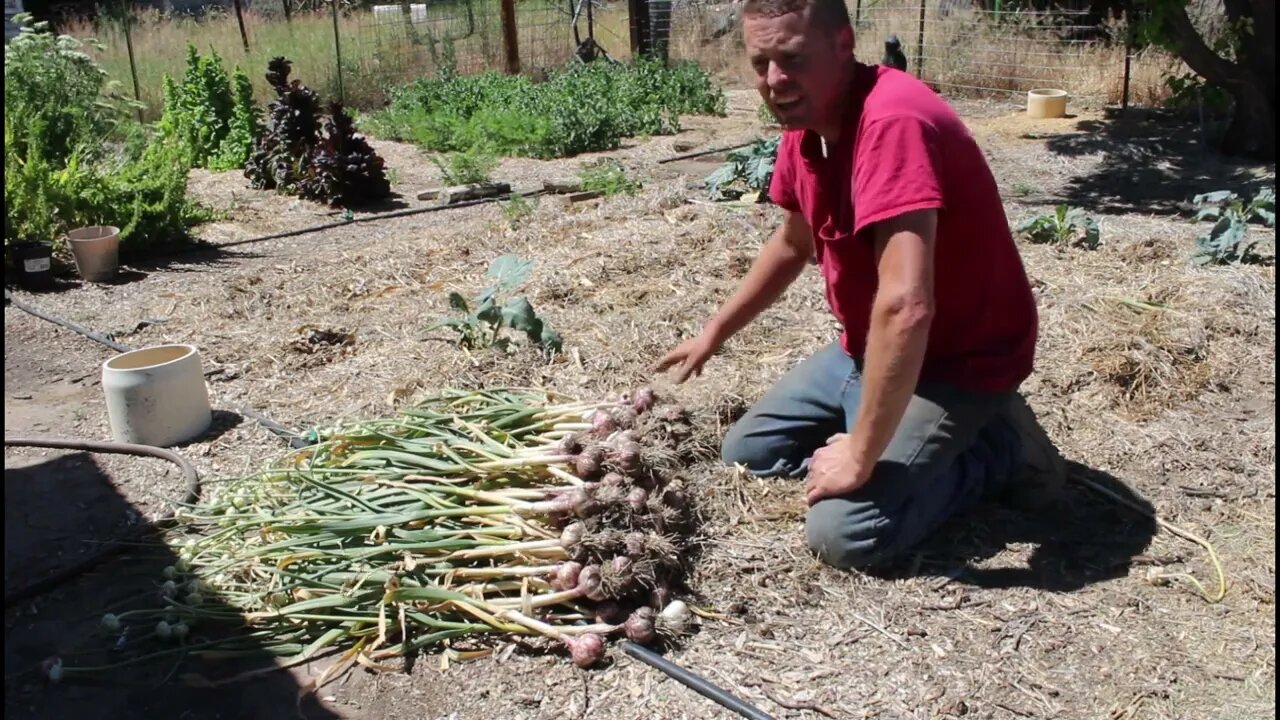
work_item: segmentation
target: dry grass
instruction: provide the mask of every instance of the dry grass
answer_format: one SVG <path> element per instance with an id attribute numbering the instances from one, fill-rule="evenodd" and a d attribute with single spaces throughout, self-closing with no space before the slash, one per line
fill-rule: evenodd
<path id="1" fill-rule="evenodd" d="M 722 614 L 671 657 L 779 717 L 1201 718 L 1274 717 L 1275 276 L 1273 267 L 1196 268 L 1183 261 L 1195 231 L 1178 218 L 1118 215 L 1102 217 L 1104 246 L 1095 252 L 1022 246 L 1043 319 L 1036 372 L 1025 388 L 1049 433 L 1086 478 L 1114 477 L 1164 517 L 1212 540 L 1226 565 L 1230 586 L 1224 602 L 1210 606 L 1183 583 L 1157 586 L 1144 580 L 1149 568 L 1211 578 L 1199 547 L 1154 529 L 1141 516 L 1074 485 L 1054 513 L 1032 517 L 994 508 L 957 520 L 909 562 L 919 571 L 876 578 L 822 567 L 803 546 L 803 506 L 794 483 L 741 478 L 710 459 L 687 468 L 707 515 L 703 552 L 693 583 L 697 604 Z M 56 314 L 95 329 L 131 328 L 142 317 L 168 320 L 128 337 L 128 343 L 195 342 L 218 374 L 211 387 L 217 408 L 248 404 L 283 422 L 302 424 L 383 413 L 436 387 L 535 383 L 584 397 L 609 393 L 648 379 L 654 358 L 694 331 L 734 287 L 776 218 L 768 207 L 698 204 L 696 167 L 684 178 L 642 156 L 667 155 L 680 137 L 638 143 L 617 155 L 648 183 L 641 196 L 574 205 L 547 197 L 514 229 L 494 206 L 403 218 L 237 248 L 210 265 L 191 257 L 129 285 L 91 287 L 31 299 Z M 328 706 L 357 718 L 423 714 L 461 718 L 730 718 L 707 701 L 620 655 L 607 669 L 584 674 L 558 659 L 514 653 L 440 671 L 432 658 L 405 675 L 359 675 L 323 691 Z M 836 335 L 813 271 L 712 359 L 703 378 L 678 388 L 658 380 L 658 389 L 692 408 L 709 452 L 737 413 L 789 368 Z M 424 325 L 447 312 L 446 294 L 477 290 L 489 260 L 509 251 L 538 261 L 527 291 L 537 310 L 566 336 L 566 353 L 547 363 L 530 353 L 462 352 L 443 334 L 425 334 Z M 244 189 L 238 176 L 196 173 L 195 193 L 236 211 L 234 219 L 205 228 L 206 238 L 219 243 L 323 220 L 315 207 Z M 1001 178 L 1041 174 L 1059 185 L 1097 170 L 1099 156 L 1046 165 L 1045 142 L 993 131 L 1000 118 L 973 124 Z M 191 452 L 206 475 L 240 472 L 280 449 L 264 431 L 246 425 Z M 689 133 L 703 147 L 727 144 L 756 132 L 751 95 L 734 92 L 727 121 L 698 120 Z M 582 159 L 543 163 L 513 158 L 494 174 L 523 190 L 573 169 Z M 433 170 L 413 148 L 378 142 L 408 194 L 433 181 Z M 356 344 L 337 353 L 300 353 L 290 347 L 303 325 L 355 330 Z M 105 411 L 95 406 L 79 431 L 92 437 L 106 432 Z M 1136 311 L 1125 299 L 1162 303 L 1167 309 Z M 1046 209 L 1009 205 L 1010 216 Z"/>
<path id="2" fill-rule="evenodd" d="M 927 19 L 921 54 L 925 79 L 950 96 L 989 97 L 1017 96 L 1034 87 L 1059 87 L 1070 91 L 1076 105 L 1096 107 L 1121 101 L 1124 71 L 1124 44 L 1059 39 L 1062 28 L 1052 29 L 1037 15 L 1008 15 L 998 24 L 986 15 L 955 15 L 943 18 L 931 14 Z M 159 116 L 164 74 L 182 74 L 187 43 L 195 43 L 203 53 L 214 49 L 231 65 L 243 67 L 253 80 L 258 98 L 270 96 L 263 76 L 268 59 L 282 54 L 295 62 L 295 74 L 327 98 L 338 96 L 338 72 L 332 18 L 328 12 L 298 12 L 288 24 L 280 13 L 249 9 L 244 15 L 250 50 L 245 53 L 235 16 L 221 11 L 200 19 L 170 17 L 155 11 L 138 12 L 132 32 L 140 93 L 148 118 Z M 391 87 L 434 73 L 449 55 L 462 73 L 503 68 L 501 24 L 496 3 L 477 4 L 469 16 L 461 3 L 429 5 L 428 12 L 407 22 L 396 14 L 375 16 L 371 10 L 354 10 L 340 16 L 342 85 L 348 105 L 371 109 L 384 102 Z M 737 26 L 718 39 L 711 36 L 719 18 L 734 6 L 693 4 L 678 7 L 671 16 L 670 54 L 672 58 L 693 60 L 735 85 L 750 79 Z M 572 30 L 564 6 L 546 0 L 518 2 L 517 22 L 522 70 L 556 66 L 572 58 Z M 858 28 L 859 54 L 866 62 L 879 62 L 883 37 L 898 33 L 916 74 L 918 11 L 914 2 L 865 3 Z M 95 37 L 106 46 L 99 56 L 112 78 L 127 88 L 132 86 L 125 38 L 120 23 L 71 20 L 64 30 L 79 37 Z M 1158 51 L 1146 50 L 1133 58 L 1130 98 L 1137 104 L 1156 104 L 1168 97 L 1163 78 L 1171 72 L 1183 72 L 1181 63 Z M 613 58 L 629 58 L 629 18 L 625 4 L 613 4 L 594 13 L 595 36 Z M 1114 23 L 1106 30 L 1111 37 L 1124 37 L 1124 26 Z M 585 37 L 585 18 L 579 28 Z"/>
<path id="3" fill-rule="evenodd" d="M 326 98 L 338 98 L 339 83 L 332 14 L 325 12 L 296 13 L 288 24 L 280 13 L 245 10 L 244 17 L 250 50 L 245 52 L 235 14 L 217 13 L 200 19 L 172 17 L 153 10 L 136 13 L 132 34 L 140 94 L 149 120 L 160 116 L 164 75 L 179 77 L 184 73 L 187 44 L 192 43 L 203 53 L 216 50 L 228 67 L 242 67 L 253 81 L 258 100 L 272 96 L 264 77 L 268 61 L 275 56 L 287 56 L 294 64 L 294 74 Z M 350 106 L 361 108 L 375 107 L 384 101 L 390 88 L 436 72 L 451 52 L 461 73 L 502 68 L 502 39 L 496 4 L 478 5 L 470 23 L 459 7 L 433 4 L 427 16 L 414 16 L 408 25 L 400 17 L 376 16 L 369 10 L 346 12 L 339 17 L 343 97 Z M 571 28 L 562 21 L 561 7 L 536 0 L 519 4 L 518 22 L 525 68 L 564 63 L 572 54 Z M 96 54 L 112 79 L 131 89 L 132 83 L 127 47 L 122 25 L 111 21 L 70 20 L 62 30 L 75 36 L 96 38 L 105 48 Z"/>

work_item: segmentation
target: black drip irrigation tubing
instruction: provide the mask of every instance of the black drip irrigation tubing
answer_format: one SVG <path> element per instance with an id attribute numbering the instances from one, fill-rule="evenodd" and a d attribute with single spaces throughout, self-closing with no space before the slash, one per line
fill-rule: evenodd
<path id="1" fill-rule="evenodd" d="M 173 254 L 220 249 L 297 236 L 326 230 L 339 228 L 354 224 L 384 220 L 454 209 L 458 209 L 502 201 L 516 195 L 527 198 L 539 196 L 548 192 L 544 189 L 519 193 L 512 193 L 449 204 L 437 205 L 378 213 L 269 235 L 223 243 L 202 243 L 178 250 Z"/>
<path id="2" fill-rule="evenodd" d="M 749 147 L 755 142 L 749 142 L 741 144 L 721 147 L 687 153 L 666 158 L 657 161 L 657 164 L 664 164 L 681 160 L 695 158 Z"/>
<path id="3" fill-rule="evenodd" d="M 127 352 L 129 348 L 105 336 L 87 329 L 81 326 L 48 314 L 12 296 L 9 290 L 5 288 L 4 295 L 6 303 L 11 303 L 25 312 L 43 320 L 62 326 L 119 352 Z"/>
<path id="4" fill-rule="evenodd" d="M 625 653 L 659 670 L 698 693 L 712 700 L 722 706 L 750 720 L 772 720 L 771 716 L 708 681 L 704 678 L 673 663 L 647 648 L 628 641 L 621 641 L 621 647 Z"/>
<path id="5" fill-rule="evenodd" d="M 80 450 L 92 452 L 148 456 L 166 460 L 178 465 L 184 476 L 186 493 L 182 501 L 186 505 L 195 502 L 199 495 L 199 477 L 195 468 L 187 459 L 173 451 L 157 447 L 137 444 L 78 440 L 48 437 L 4 437 L 4 447 L 33 447 Z M 86 572 L 121 552 L 155 526 L 172 520 L 173 512 L 164 514 L 150 525 L 140 525 L 125 537 L 108 544 L 103 549 L 49 575 L 13 591 L 5 591 L 5 609 L 27 601 Z"/>

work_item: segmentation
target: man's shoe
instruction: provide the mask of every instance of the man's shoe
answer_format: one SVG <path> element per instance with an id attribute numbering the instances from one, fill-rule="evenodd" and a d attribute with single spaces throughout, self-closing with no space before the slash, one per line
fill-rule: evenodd
<path id="1" fill-rule="evenodd" d="M 1015 393 L 1006 412 L 1006 418 L 1021 440 L 1022 457 L 1014 476 L 1001 494 L 1004 501 L 1017 509 L 1030 511 L 1041 510 L 1054 502 L 1061 494 L 1066 482 L 1067 474 L 1065 461 L 1036 418 L 1032 409 L 1020 393 Z"/>

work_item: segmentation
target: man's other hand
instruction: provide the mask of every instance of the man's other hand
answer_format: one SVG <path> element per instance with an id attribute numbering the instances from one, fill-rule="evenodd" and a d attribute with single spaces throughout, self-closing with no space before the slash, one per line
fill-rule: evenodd
<path id="1" fill-rule="evenodd" d="M 864 470 L 856 455 L 848 434 L 841 433 L 831 437 L 826 445 L 815 452 L 812 458 L 805 483 L 806 497 L 807 504 L 811 506 L 823 499 L 847 495 L 865 484 L 870 478 L 869 470 Z"/>

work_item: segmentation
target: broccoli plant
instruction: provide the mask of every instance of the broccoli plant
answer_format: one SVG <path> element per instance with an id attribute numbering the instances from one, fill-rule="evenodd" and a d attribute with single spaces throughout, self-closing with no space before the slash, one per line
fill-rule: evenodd
<path id="1" fill-rule="evenodd" d="M 1101 244 L 1099 227 L 1095 219 L 1088 215 L 1082 209 L 1061 205 L 1056 207 L 1054 212 L 1028 219 L 1015 227 L 1015 231 L 1034 243 L 1078 247 L 1086 249 L 1097 249 Z"/>
<path id="2" fill-rule="evenodd" d="M 1248 224 L 1255 219 L 1268 227 L 1275 227 L 1275 190 L 1270 188 L 1263 188 L 1247 201 L 1231 191 L 1219 191 L 1195 196 L 1192 202 L 1197 208 L 1195 221 L 1210 221 L 1214 223 L 1208 232 L 1197 237 L 1195 250 L 1191 259 L 1198 264 L 1239 264 L 1257 260 L 1254 250 L 1259 240 L 1248 232 Z"/>
<path id="3" fill-rule="evenodd" d="M 705 184 L 713 200 L 721 200 L 737 198 L 748 192 L 757 192 L 762 202 L 767 196 L 777 156 L 781 135 L 766 139 L 758 139 L 749 146 L 730 153 L 725 164 L 705 179 Z M 735 183 L 745 184 L 745 191 L 734 188 Z"/>
<path id="4" fill-rule="evenodd" d="M 530 342 L 551 355 L 562 350 L 562 337 L 537 315 L 526 296 L 507 296 L 523 284 L 533 266 L 532 261 L 524 261 L 513 255 L 505 255 L 495 259 L 485 273 L 494 282 L 469 301 L 458 292 L 451 292 L 448 297 L 449 307 L 461 313 L 463 317 L 441 320 L 429 326 L 428 331 L 445 326 L 457 331 L 459 344 L 466 348 L 495 347 L 510 352 L 513 348 L 512 338 L 503 335 L 504 328 L 523 333 Z"/>

